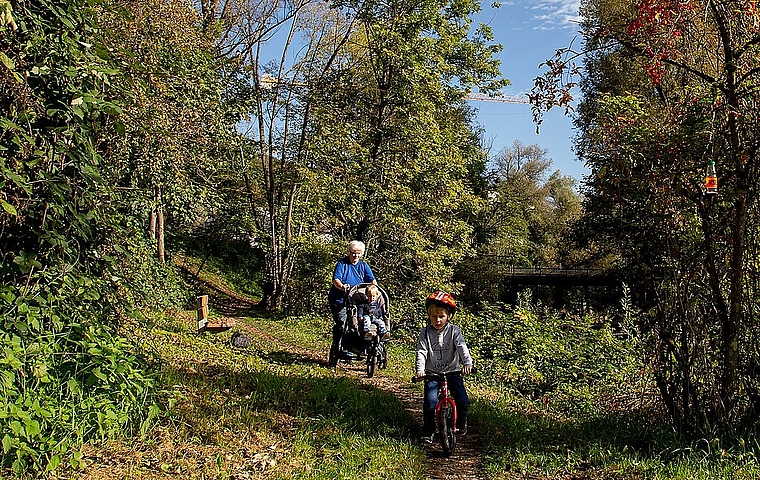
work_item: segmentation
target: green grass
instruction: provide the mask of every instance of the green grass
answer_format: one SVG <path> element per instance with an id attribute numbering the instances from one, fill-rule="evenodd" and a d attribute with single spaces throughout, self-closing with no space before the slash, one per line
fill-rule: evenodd
<path id="1" fill-rule="evenodd" d="M 228 341 L 232 332 L 196 335 L 194 311 L 171 312 L 151 327 L 134 333 L 163 360 L 160 366 L 165 413 L 146 437 L 88 447 L 84 452 L 85 473 L 68 470 L 56 473 L 60 478 L 186 478 L 337 479 L 425 479 L 429 461 L 417 441 L 419 419 L 412 416 L 394 395 L 367 383 L 355 375 L 326 367 L 330 327 L 329 318 L 250 316 L 240 319 L 263 335 L 246 334 L 254 341 L 248 349 L 233 348 Z M 631 399 L 615 403 L 615 388 L 599 388 L 607 396 L 593 404 L 592 390 L 583 390 L 584 409 L 567 408 L 574 386 L 566 385 L 562 396 L 523 397 L 503 381 L 495 381 L 480 372 L 469 379 L 468 386 L 472 402 L 471 428 L 478 433 L 482 443 L 480 475 L 484 478 L 601 479 L 679 479 L 688 480 L 760 478 L 759 443 L 751 436 L 688 442 L 676 435 L 666 426 L 627 408 Z M 389 347 L 389 368 L 378 373 L 421 396 L 420 385 L 408 386 L 414 356 L 410 336 L 397 335 Z M 629 397 L 631 390 L 621 385 L 617 391 Z"/>
<path id="2" fill-rule="evenodd" d="M 223 431 L 232 431 L 246 425 L 252 438 L 271 438 L 283 453 L 264 473 L 272 478 L 425 478 L 425 459 L 416 442 L 417 423 L 390 394 L 361 384 L 356 378 L 333 373 L 323 365 L 296 352 L 299 347 L 326 353 L 329 345 L 327 319 L 304 318 L 248 318 L 251 324 L 279 340 L 277 344 L 258 338 L 245 355 L 227 347 L 225 334 L 189 339 L 226 368 L 205 366 L 206 375 L 182 379 L 184 385 L 192 385 L 225 409 L 194 423 L 203 425 L 204 439 L 224 439 Z M 634 414 L 600 412 L 576 419 L 541 403 L 515 395 L 508 390 L 491 387 L 475 375 L 468 383 L 473 404 L 471 420 L 484 442 L 483 463 L 487 478 L 518 478 L 522 475 L 562 479 L 574 474 L 586 478 L 623 479 L 711 479 L 756 478 L 760 476 L 756 444 L 725 450 L 709 442 L 685 443 L 662 426 L 654 427 Z M 379 374 L 407 383 L 412 370 L 412 346 L 393 343 L 390 349 L 389 368 Z M 223 425 L 214 419 L 227 411 Z M 378 417 L 371 412 L 386 412 Z"/>
<path id="3" fill-rule="evenodd" d="M 287 347 L 287 343 L 326 352 L 329 345 L 323 333 L 292 328 L 292 319 L 280 320 L 249 318 L 245 321 L 282 338 L 275 343 L 250 335 L 254 341 L 248 349 L 235 349 L 228 343 L 231 332 L 195 335 L 192 311 L 161 320 L 148 331 L 140 332 L 147 347 L 156 349 L 163 361 L 161 378 L 166 387 L 164 397 L 168 410 L 154 430 L 144 438 L 100 445 L 85 451 L 85 471 L 98 471 L 98 463 L 115 463 L 109 470 L 114 477 L 91 476 L 69 471 L 64 474 L 92 478 L 161 478 L 156 472 L 171 473 L 186 478 L 236 478 L 247 475 L 253 478 L 292 478 L 315 479 L 352 478 L 424 478 L 424 455 L 417 443 L 416 421 L 392 394 L 362 383 L 354 376 L 332 371 L 319 359 L 315 360 Z"/>

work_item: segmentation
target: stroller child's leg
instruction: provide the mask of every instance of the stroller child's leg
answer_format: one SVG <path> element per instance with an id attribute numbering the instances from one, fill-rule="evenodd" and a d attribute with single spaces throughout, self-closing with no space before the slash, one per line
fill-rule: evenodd
<path id="1" fill-rule="evenodd" d="M 374 317 L 373 320 L 377 328 L 378 334 L 382 340 L 387 340 L 390 338 L 390 334 L 388 331 L 382 318 Z"/>
<path id="2" fill-rule="evenodd" d="M 363 324 L 364 340 L 368 340 L 372 338 L 371 325 L 371 321 L 369 316 L 364 316 L 363 319 Z"/>

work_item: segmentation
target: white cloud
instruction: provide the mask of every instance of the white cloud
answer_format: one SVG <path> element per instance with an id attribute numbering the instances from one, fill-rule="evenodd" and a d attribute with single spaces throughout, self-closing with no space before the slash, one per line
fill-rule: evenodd
<path id="1" fill-rule="evenodd" d="M 534 29 L 546 30 L 563 29 L 576 29 L 581 18 L 578 13 L 580 0 L 529 0 L 530 5 L 526 6 L 527 9 L 534 11 L 532 18 L 535 23 Z"/>

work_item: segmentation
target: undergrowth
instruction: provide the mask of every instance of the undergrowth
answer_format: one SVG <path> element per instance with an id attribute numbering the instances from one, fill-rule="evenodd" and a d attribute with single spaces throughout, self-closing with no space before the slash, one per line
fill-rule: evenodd
<path id="1" fill-rule="evenodd" d="M 235 329 L 214 335 L 197 333 L 194 310 L 167 310 L 151 322 L 135 326 L 132 339 L 154 358 L 162 413 L 153 427 L 127 438 L 112 437 L 86 444 L 74 464 L 61 464 L 49 478 L 84 479 L 118 478 L 319 479 L 351 478 L 424 479 L 430 462 L 435 462 L 418 443 L 419 422 L 393 394 L 360 381 L 364 366 L 354 366 L 355 371 L 327 368 L 330 318 L 321 315 L 271 316 L 247 309 L 240 312 Z M 568 318 L 522 308 L 495 308 L 476 313 L 458 312 L 455 323 L 460 324 L 480 368 L 467 382 L 472 402 L 470 426 L 481 442 L 478 478 L 613 479 L 713 479 L 758 478 L 758 440 L 750 431 L 727 438 L 686 439 L 675 434 L 661 415 L 646 368 L 640 362 L 637 340 L 617 326 L 603 324 L 593 318 Z M 407 384 L 413 365 L 413 339 L 395 335 L 389 349 L 389 367 L 377 375 Z M 231 333 L 240 330 L 251 339 L 251 346 L 237 349 L 230 344 Z M 218 271 L 202 278 L 224 277 Z"/>

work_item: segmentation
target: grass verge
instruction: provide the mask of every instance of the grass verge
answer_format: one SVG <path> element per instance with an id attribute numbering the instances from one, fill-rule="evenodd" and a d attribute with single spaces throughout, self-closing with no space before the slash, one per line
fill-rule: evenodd
<path id="1" fill-rule="evenodd" d="M 143 344 L 159 354 L 165 410 L 160 422 L 144 437 L 85 447 L 82 470 L 57 470 L 53 478 L 82 479 L 249 479 L 327 479 L 346 478 L 411 480 L 427 478 L 431 462 L 436 462 L 417 444 L 418 421 L 394 395 L 341 370 L 333 371 L 326 366 L 330 327 L 328 318 L 278 318 L 251 316 L 238 318 L 239 328 L 249 334 L 253 344 L 243 349 L 230 346 L 230 333 L 196 335 L 194 311 L 168 314 L 149 329 L 135 331 Z M 472 402 L 471 427 L 482 440 L 476 471 L 471 473 L 479 478 L 578 480 L 585 479 L 675 479 L 691 480 L 760 478 L 757 454 L 760 448 L 754 437 L 716 438 L 686 442 L 662 424 L 625 409 L 616 411 L 602 408 L 568 409 L 566 403 L 554 405 L 540 397 L 524 397 L 492 378 L 479 378 L 477 374 L 467 382 Z M 408 383 L 413 357 L 412 345 L 396 339 L 389 351 L 389 368 L 378 374 L 400 385 Z M 582 401 L 591 405 L 587 394 Z"/>

